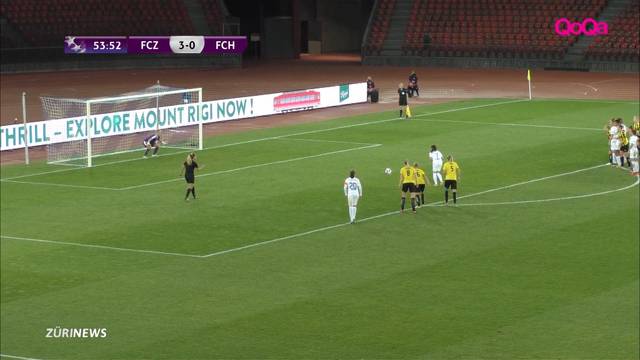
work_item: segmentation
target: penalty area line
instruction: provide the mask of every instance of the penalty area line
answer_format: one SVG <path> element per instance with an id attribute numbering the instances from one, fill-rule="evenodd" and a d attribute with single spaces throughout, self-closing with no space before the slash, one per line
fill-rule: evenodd
<path id="1" fill-rule="evenodd" d="M 345 222 L 311 230 L 256 243 L 203 255 L 204 258 L 218 256 L 251 248 L 270 244 L 282 241 L 329 230 L 349 225 L 349 222 Z M 606 166 L 609 164 L 603 164 L 572 171 L 539 178 L 486 190 L 458 197 L 460 199 L 468 198 L 524 185 L 546 180 L 569 175 L 587 171 Z M 373 220 L 401 213 L 399 210 L 392 211 L 372 216 L 358 220 L 359 223 Z M 603 195 L 612 192 L 626 190 L 632 186 L 628 186 L 623 189 L 618 189 L 614 191 L 603 192 L 592 196 Z M 430 207 L 434 207 L 443 203 L 441 200 L 424 205 Z"/>
<path id="2" fill-rule="evenodd" d="M 372 144 L 370 145 L 328 152 L 312 155 L 275 161 L 271 162 L 252 165 L 231 169 L 201 174 L 196 176 L 196 178 L 200 178 L 208 176 L 224 174 L 245 170 L 262 167 L 281 164 L 298 161 L 331 155 L 343 153 L 351 151 L 361 150 L 373 148 L 381 146 L 383 144 Z M 182 178 L 176 178 L 172 179 L 149 183 L 120 188 L 116 190 L 129 190 L 173 182 L 182 180 Z"/>
<path id="3" fill-rule="evenodd" d="M 605 195 L 612 193 L 623 191 L 627 190 L 631 188 L 636 187 L 640 184 L 640 179 L 636 179 L 636 180 L 633 184 L 629 185 L 616 189 L 593 193 L 563 197 L 552 198 L 531 200 L 525 200 L 505 202 L 482 203 L 460 204 L 455 205 L 458 206 L 468 207 L 472 206 L 489 206 L 512 205 L 516 205 L 536 203 L 542 203 L 549 202 L 570 200 L 586 198 Z M 444 204 L 440 204 L 436 205 L 427 205 L 432 207 L 439 206 L 444 206 Z"/>
<path id="4" fill-rule="evenodd" d="M 153 254 L 175 256 L 198 258 L 202 258 L 202 255 L 184 254 L 182 253 L 166 252 L 150 250 L 138 249 L 115 247 L 102 245 L 88 244 L 69 242 L 40 239 L 23 237 L 19 237 L 6 235 L 0 235 L 0 238 L 3 239 L 50 244 L 63 245 L 82 247 L 91 248 L 112 250 L 117 251 L 121 251 Z"/>
<path id="5" fill-rule="evenodd" d="M 21 360 L 43 360 L 30 357 L 25 357 L 13 355 L 5 354 L 1 354 L 0 352 L 0 358 L 16 359 Z"/>

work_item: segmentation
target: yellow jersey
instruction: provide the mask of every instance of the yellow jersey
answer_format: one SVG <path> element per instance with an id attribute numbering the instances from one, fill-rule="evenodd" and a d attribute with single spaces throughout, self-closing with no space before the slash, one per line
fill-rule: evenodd
<path id="1" fill-rule="evenodd" d="M 401 168 L 400 171 L 401 176 L 403 184 L 410 183 L 416 184 L 416 172 L 414 168 L 408 165 Z"/>
<path id="2" fill-rule="evenodd" d="M 415 168 L 417 183 L 415 184 L 420 185 L 426 185 L 425 178 L 425 171 L 419 168 Z"/>
<path id="3" fill-rule="evenodd" d="M 620 140 L 622 144 L 623 145 L 627 145 L 629 144 L 629 140 L 626 133 L 624 131 L 620 131 Z"/>
<path id="4" fill-rule="evenodd" d="M 458 164 L 454 161 L 448 161 L 444 163 L 443 167 L 443 171 L 445 176 L 445 180 L 452 180 L 457 181 L 458 179 L 458 172 L 460 168 L 459 168 Z"/>
<path id="5" fill-rule="evenodd" d="M 631 129 L 637 130 L 636 131 L 636 133 L 640 132 L 640 122 L 634 122 L 633 124 L 632 122 Z"/>

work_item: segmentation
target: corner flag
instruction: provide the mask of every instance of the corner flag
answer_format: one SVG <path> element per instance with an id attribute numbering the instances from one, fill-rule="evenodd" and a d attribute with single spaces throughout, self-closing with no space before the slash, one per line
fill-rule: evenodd
<path id="1" fill-rule="evenodd" d="M 531 80 L 531 72 L 529 68 L 527 71 L 528 88 L 529 90 L 529 100 L 532 100 Z"/>

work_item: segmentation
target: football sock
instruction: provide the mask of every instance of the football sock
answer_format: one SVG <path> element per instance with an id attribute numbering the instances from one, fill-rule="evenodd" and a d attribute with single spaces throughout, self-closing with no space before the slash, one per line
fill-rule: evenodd
<path id="1" fill-rule="evenodd" d="M 352 221 L 355 221 L 357 209 L 357 207 L 353 206 L 355 207 L 352 207 L 353 214 L 352 217 Z"/>
<path id="2" fill-rule="evenodd" d="M 624 157 L 620 156 L 622 157 L 619 157 L 619 164 L 620 166 L 624 166 Z"/>
<path id="3" fill-rule="evenodd" d="M 191 192 L 194 199 L 196 198 L 195 191 L 195 187 L 191 189 Z"/>
<path id="4" fill-rule="evenodd" d="M 144 154 L 144 156 L 147 156 L 149 152 L 149 148 L 148 150 L 147 148 Z"/>
<path id="5" fill-rule="evenodd" d="M 411 198 L 411 206 L 413 211 L 417 210 L 416 209 L 415 198 Z"/>
<path id="6" fill-rule="evenodd" d="M 159 147 L 155 147 L 154 150 L 153 154 L 156 155 L 159 149 Z"/>
<path id="7" fill-rule="evenodd" d="M 449 191 L 445 190 L 445 203 L 448 203 L 448 192 Z"/>
<path id="8" fill-rule="evenodd" d="M 628 157 L 626 158 L 627 162 L 627 166 L 630 167 L 631 167 L 631 163 L 629 158 Z"/>
<path id="9" fill-rule="evenodd" d="M 609 163 L 612 164 L 613 164 L 613 158 L 611 154 L 609 156 Z"/>
<path id="10" fill-rule="evenodd" d="M 402 117 L 402 110 L 399 111 L 400 117 Z"/>
<path id="11" fill-rule="evenodd" d="M 407 200 L 403 197 L 401 201 L 401 209 L 403 210 L 405 206 L 405 201 Z"/>
<path id="12" fill-rule="evenodd" d="M 186 196 L 185 194 L 185 198 L 186 200 L 189 196 L 189 192 L 190 194 L 191 189 L 187 189 Z"/>
<path id="13" fill-rule="evenodd" d="M 416 201 L 417 205 L 420 206 L 420 200 L 419 196 L 420 195 L 416 196 L 415 200 L 416 198 Z"/>
<path id="14" fill-rule="evenodd" d="M 425 203 L 424 198 L 424 194 L 419 195 L 421 196 L 421 202 L 424 206 Z"/>
<path id="15" fill-rule="evenodd" d="M 440 183 L 444 182 L 443 181 L 441 173 L 437 173 L 438 178 Z"/>
<path id="16" fill-rule="evenodd" d="M 454 204 L 457 203 L 457 192 L 455 191 L 453 191 L 453 200 Z"/>
<path id="17" fill-rule="evenodd" d="M 434 184 L 435 185 L 437 185 L 438 184 L 437 179 L 437 174 L 435 173 L 433 173 L 432 176 Z"/>

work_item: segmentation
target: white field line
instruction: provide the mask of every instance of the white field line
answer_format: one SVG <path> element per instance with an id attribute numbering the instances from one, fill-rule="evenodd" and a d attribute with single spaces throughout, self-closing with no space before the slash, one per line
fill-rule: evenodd
<path id="1" fill-rule="evenodd" d="M 434 118 L 428 118 L 426 119 L 418 119 L 419 121 L 434 122 L 445 122 L 456 123 L 486 125 L 502 126 L 521 127 L 543 128 L 556 129 L 576 130 L 587 131 L 595 131 L 602 132 L 605 130 L 597 128 L 575 127 L 548 125 L 523 124 L 521 123 L 503 123 L 487 122 L 477 121 L 455 120 L 444 119 Z"/>
<path id="2" fill-rule="evenodd" d="M 50 186 L 58 187 L 73 188 L 89 189 L 100 190 L 109 190 L 114 191 L 121 190 L 118 188 L 103 187 L 93 186 L 80 185 L 66 184 L 55 183 L 41 182 L 37 182 L 18 180 L 2 179 L 0 181 L 10 183 L 27 184 L 31 185 Z"/>
<path id="3" fill-rule="evenodd" d="M 23 241 L 43 243 L 64 245 L 81 247 L 103 249 L 111 250 L 153 254 L 175 256 L 199 258 L 204 256 L 198 255 L 168 252 L 128 248 L 115 247 L 102 245 L 87 244 L 70 242 L 48 240 L 4 235 L 0 235 L 0 238 L 5 239 Z"/>
<path id="4" fill-rule="evenodd" d="M 578 199 L 599 196 L 622 191 L 635 187 L 637 187 L 640 183 L 640 179 L 636 179 L 636 180 L 633 184 L 620 188 L 611 190 L 588 194 L 579 195 L 563 197 L 552 198 L 532 200 L 527 200 L 504 202 L 482 203 L 460 204 L 455 205 L 458 206 L 462 206 L 466 207 L 471 206 L 488 206 L 511 205 L 515 205 L 535 203 L 541 203 L 557 201 L 561 201 Z M 445 206 L 442 204 L 437 205 L 428 205 L 431 206 Z"/>
<path id="5" fill-rule="evenodd" d="M 328 230 L 344 226 L 350 225 L 349 221 L 316 229 L 273 239 L 244 246 L 220 251 L 205 255 L 202 257 L 210 257 L 217 256 L 250 248 L 269 244 L 303 236 Z M 503 190 L 536 182 L 573 174 L 606 166 L 609 164 L 604 164 L 563 173 L 544 177 L 504 186 L 491 189 L 471 194 L 458 197 L 460 199 L 486 194 L 492 192 Z M 397 210 L 372 216 L 358 220 L 358 222 L 363 222 L 401 213 Z M 610 191 L 608 192 L 593 194 L 588 194 L 584 197 L 603 195 L 614 191 Z M 442 203 L 444 201 L 437 201 L 428 204 L 425 206 L 434 206 Z M 622 191 L 620 189 L 615 191 Z"/>
<path id="6" fill-rule="evenodd" d="M 637 106 L 638 101 L 613 100 L 608 100 L 604 99 L 600 100 L 594 99 L 589 99 L 567 98 L 534 98 L 533 101 L 543 101 L 566 102 L 570 101 L 575 102 L 598 103 L 633 105 Z"/>
<path id="7" fill-rule="evenodd" d="M 102 245 L 97 245 L 67 242 L 29 238 L 4 235 L 0 235 L 0 238 L 7 239 L 45 243 L 52 244 L 59 244 L 73 246 L 132 252 L 196 258 L 205 258 L 217 256 L 242 250 L 265 245 L 299 237 L 345 226 L 350 224 L 346 222 L 310 230 L 273 239 L 203 255 L 198 255 L 147 250 L 113 247 Z M 467 195 L 460 196 L 459 199 L 472 197 L 536 182 L 568 175 L 586 171 L 608 165 L 606 164 L 586 168 L 564 173 L 539 178 L 505 186 L 495 188 Z M 566 200 L 591 197 L 608 194 L 613 192 L 626 190 L 638 184 L 638 179 L 634 184 L 623 188 L 590 194 L 574 196 L 563 199 L 554 200 L 544 199 L 540 202 Z M 357 221 L 364 222 L 400 213 L 397 210 L 372 216 Z M 437 201 L 424 205 L 433 207 L 441 205 L 443 201 Z"/>
<path id="8" fill-rule="evenodd" d="M 224 174 L 256 168 L 287 163 L 336 154 L 352 151 L 368 149 L 381 146 L 381 144 L 372 144 L 370 145 L 362 146 L 354 148 L 338 150 L 329 152 L 306 156 L 258 164 L 231 169 L 212 172 L 197 175 L 196 178 L 200 178 L 208 176 Z M 166 180 L 142 184 L 125 187 L 116 190 L 128 190 L 168 183 L 182 180 L 182 178 L 175 178 Z"/>
<path id="9" fill-rule="evenodd" d="M 12 355 L 4 354 L 0 354 L 0 358 L 5 358 L 23 360 L 42 360 L 40 359 L 32 358 L 28 357 L 24 357 Z"/>
<path id="10" fill-rule="evenodd" d="M 322 129 L 294 133 L 276 136 L 262 138 L 220 145 L 204 148 L 203 151 L 240 145 L 263 141 L 273 140 L 295 136 L 343 129 L 382 123 L 393 121 L 402 120 L 403 118 L 397 117 L 395 118 L 376 120 L 367 122 Z M 459 108 L 440 111 L 431 113 L 414 115 L 414 117 L 426 116 L 474 109 L 501 105 L 505 104 L 521 102 L 530 100 L 524 99 L 519 99 L 487 104 L 471 106 Z M 88 169 L 85 167 L 74 167 L 30 174 L 0 179 L 1 180 L 10 180 L 34 176 L 43 175 L 54 173 Z M 116 161 L 98 164 L 93 167 L 97 167 L 117 164 L 135 161 L 144 160 L 139 157 L 137 158 L 125 159 Z M 170 156 L 187 152 L 175 152 L 168 154 L 161 154 L 157 156 Z"/>

